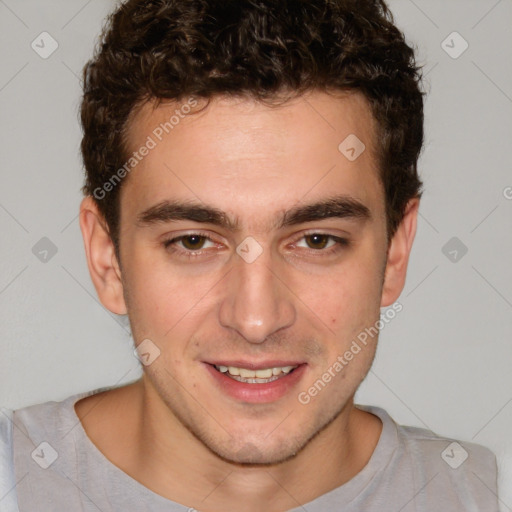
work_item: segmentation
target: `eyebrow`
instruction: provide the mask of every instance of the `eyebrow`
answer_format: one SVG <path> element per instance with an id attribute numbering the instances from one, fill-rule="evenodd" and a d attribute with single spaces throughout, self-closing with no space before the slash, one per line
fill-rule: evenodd
<path id="1" fill-rule="evenodd" d="M 215 225 L 231 231 L 241 230 L 239 220 L 230 218 L 225 212 L 214 207 L 195 202 L 171 201 L 165 200 L 141 212 L 137 218 L 137 223 L 142 226 L 147 226 L 174 221 L 184 220 Z M 367 221 L 372 218 L 369 208 L 353 197 L 342 195 L 309 204 L 297 206 L 287 211 L 276 222 L 277 229 L 330 218 L 336 218 Z"/>
<path id="2" fill-rule="evenodd" d="M 358 200 L 348 196 L 339 196 L 328 199 L 315 203 L 296 207 L 290 210 L 285 213 L 281 222 L 280 227 L 292 226 L 298 224 L 330 218 L 341 218 L 359 220 L 370 220 L 372 217 L 370 209 Z"/>

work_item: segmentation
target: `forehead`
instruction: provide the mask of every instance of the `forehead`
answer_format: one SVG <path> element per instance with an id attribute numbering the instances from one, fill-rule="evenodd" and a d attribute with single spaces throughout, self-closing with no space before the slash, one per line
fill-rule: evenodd
<path id="1" fill-rule="evenodd" d="M 122 203 L 128 204 L 128 215 L 147 207 L 165 200 L 188 199 L 212 204 L 239 217 L 241 212 L 255 220 L 277 210 L 282 211 L 302 200 L 314 201 L 335 194 L 348 194 L 364 203 L 381 204 L 383 191 L 378 176 L 375 154 L 375 123 L 369 105 L 363 96 L 357 93 L 332 95 L 320 92 L 312 92 L 273 107 L 249 98 L 215 97 L 203 111 L 204 102 L 187 98 L 179 102 L 162 103 L 148 102 L 131 118 L 127 139 L 130 155 L 145 146 L 151 147 L 128 175 L 121 194 Z"/>

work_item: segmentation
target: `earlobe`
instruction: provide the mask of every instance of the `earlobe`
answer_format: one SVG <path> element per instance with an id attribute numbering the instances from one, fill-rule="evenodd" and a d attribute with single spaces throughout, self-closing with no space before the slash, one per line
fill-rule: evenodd
<path id="1" fill-rule="evenodd" d="M 405 285 L 406 275 L 409 257 L 416 232 L 419 203 L 419 198 L 412 198 L 407 205 L 404 216 L 392 239 L 388 250 L 388 254 L 381 300 L 381 307 L 387 307 L 393 304 L 397 300 Z"/>
<path id="2" fill-rule="evenodd" d="M 114 246 L 105 221 L 92 197 L 89 196 L 83 199 L 80 209 L 80 226 L 83 238 L 89 271 L 100 301 L 107 309 L 116 314 L 126 314 L 127 310 L 124 299 L 120 268 L 118 264 Z"/>

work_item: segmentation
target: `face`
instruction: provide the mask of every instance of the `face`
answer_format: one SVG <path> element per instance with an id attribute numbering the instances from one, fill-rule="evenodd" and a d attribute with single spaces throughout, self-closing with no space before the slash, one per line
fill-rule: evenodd
<path id="1" fill-rule="evenodd" d="M 345 356 L 359 335 L 379 319 L 380 307 L 394 301 L 382 295 L 387 251 L 384 193 L 377 171 L 374 149 L 374 124 L 368 105 L 358 93 L 333 97 L 316 91 L 273 108 L 248 99 L 215 98 L 203 112 L 181 115 L 168 134 L 160 126 L 169 120 L 180 104 L 145 105 L 132 120 L 128 143 L 134 151 L 152 138 L 155 145 L 127 177 L 121 192 L 120 253 L 122 287 L 136 345 L 144 341 L 150 353 L 160 355 L 144 368 L 144 379 L 175 419 L 213 452 L 229 461 L 275 463 L 290 458 L 343 411 L 368 371 L 373 360 L 377 338 L 369 339 L 349 361 Z M 350 148 L 340 151 L 337 146 L 353 133 L 366 147 L 356 159 Z"/>

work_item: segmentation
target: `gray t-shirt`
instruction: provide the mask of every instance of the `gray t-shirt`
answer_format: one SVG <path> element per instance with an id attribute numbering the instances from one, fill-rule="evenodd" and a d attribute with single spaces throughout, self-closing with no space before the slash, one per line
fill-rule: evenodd
<path id="1" fill-rule="evenodd" d="M 397 425 L 385 410 L 378 407 L 357 405 L 357 407 L 377 415 L 383 421 L 383 429 L 377 445 L 367 465 L 350 481 L 310 502 L 296 506 L 292 512 L 323 512 L 334 511 L 355 512 L 498 512 L 496 459 L 491 451 L 479 445 L 440 437 L 425 429 Z M 190 509 L 187 505 L 173 502 L 149 490 L 109 461 L 88 438 L 72 406 L 80 399 L 108 388 L 103 388 L 71 396 L 61 402 L 49 402 L 20 409 L 14 412 L 12 433 L 16 491 L 20 512 L 61 512 L 65 511 L 98 512 L 124 511 L 184 512 Z M 2 462 L 4 475 L 6 461 Z"/>

